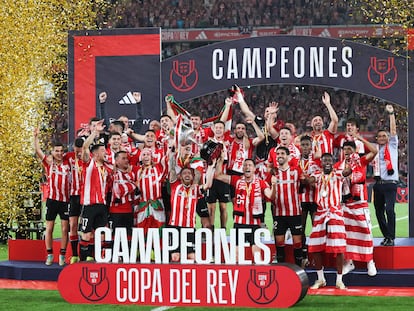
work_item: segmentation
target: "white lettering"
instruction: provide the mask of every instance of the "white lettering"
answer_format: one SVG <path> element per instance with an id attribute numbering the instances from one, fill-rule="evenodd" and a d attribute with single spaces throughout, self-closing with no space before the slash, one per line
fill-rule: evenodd
<path id="1" fill-rule="evenodd" d="M 337 50 L 337 47 L 329 47 L 328 58 L 328 76 L 331 78 L 337 77 L 338 76 L 334 69 L 334 65 L 336 62 L 335 54 Z"/>
<path id="2" fill-rule="evenodd" d="M 271 68 L 275 66 L 277 62 L 276 59 L 276 49 L 274 48 L 266 48 L 265 64 L 266 66 L 265 76 L 267 79 L 271 78 Z"/>
<path id="3" fill-rule="evenodd" d="M 353 72 L 352 64 L 350 60 L 348 60 L 352 58 L 352 53 L 353 51 L 351 47 L 347 46 L 342 49 L 342 60 L 345 64 L 347 66 L 343 66 L 342 69 L 342 74 L 344 78 L 349 78 L 352 76 Z"/>
<path id="4" fill-rule="evenodd" d="M 238 79 L 238 72 L 237 53 L 236 49 L 229 49 L 228 59 L 227 78 L 228 79 Z"/>
<path id="5" fill-rule="evenodd" d="M 282 47 L 281 50 L 281 68 L 280 74 L 281 78 L 289 78 L 289 75 L 290 74 L 286 73 L 286 66 L 288 62 L 288 59 L 286 54 L 289 52 L 289 47 Z"/>
<path id="6" fill-rule="evenodd" d="M 310 47 L 310 57 L 309 55 L 310 61 L 310 74 L 309 72 L 310 77 L 323 77 L 323 47 L 318 47 L 320 48 L 314 47 Z"/>
<path id="7" fill-rule="evenodd" d="M 270 234 L 269 230 L 262 228 L 255 230 L 254 239 L 256 247 L 261 251 L 259 251 L 254 253 L 254 260 L 255 264 L 269 264 L 271 260 L 271 251 L 269 247 L 262 242 L 262 236 L 265 241 L 269 241 L 271 237 L 270 238 Z M 261 252 L 263 252 L 263 258 L 262 260 Z"/>
<path id="8" fill-rule="evenodd" d="M 262 77 L 261 70 L 260 49 L 261 48 L 253 48 L 253 54 L 251 54 L 251 49 L 249 48 L 245 48 L 243 52 L 242 76 L 243 79 L 250 78 L 260 78 Z"/>
<path id="9" fill-rule="evenodd" d="M 223 77 L 223 70 L 222 66 L 218 66 L 218 61 L 223 61 L 223 51 L 220 49 L 215 49 L 212 54 L 212 73 L 213 79 L 217 80 L 221 80 Z"/>
<path id="10" fill-rule="evenodd" d="M 122 258 L 122 262 L 125 263 L 129 263 L 130 256 L 129 253 L 128 241 L 126 228 L 116 228 L 115 231 L 114 239 L 113 244 L 113 260 L 112 258 L 113 263 L 118 263 L 120 258 Z"/>
<path id="11" fill-rule="evenodd" d="M 303 78 L 305 74 L 305 51 L 303 47 L 296 47 L 294 50 L 294 76 L 297 78 Z"/>
<path id="12" fill-rule="evenodd" d="M 104 237 L 104 241 L 111 241 L 112 239 L 112 232 L 110 228 L 104 227 L 100 227 L 96 229 L 95 233 L 95 237 L 99 237 L 99 238 L 95 243 L 95 258 L 96 262 L 101 263 L 108 263 L 110 262 L 112 257 L 112 253 L 111 249 L 105 248 L 103 253 L 104 253 L 102 258 L 102 245 L 101 238 L 102 234 Z"/>

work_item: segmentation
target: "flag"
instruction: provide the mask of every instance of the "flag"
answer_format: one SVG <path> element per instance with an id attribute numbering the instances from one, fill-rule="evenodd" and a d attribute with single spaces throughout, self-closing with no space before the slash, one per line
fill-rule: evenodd
<path id="1" fill-rule="evenodd" d="M 219 114 L 215 116 L 209 118 L 205 120 L 203 120 L 202 124 L 203 128 L 211 127 L 213 125 L 215 121 L 220 120 L 223 113 L 225 109 L 225 105 L 224 105 Z M 231 131 L 232 124 L 232 120 L 233 106 L 230 106 L 230 109 L 226 120 L 223 120 L 225 124 L 225 131 Z"/>
<path id="2" fill-rule="evenodd" d="M 169 97 L 171 102 L 171 107 L 173 111 L 176 116 L 180 115 L 184 115 L 188 118 L 190 118 L 191 114 L 177 102 L 175 100 L 173 95 L 172 94 L 168 94 L 167 97 Z"/>

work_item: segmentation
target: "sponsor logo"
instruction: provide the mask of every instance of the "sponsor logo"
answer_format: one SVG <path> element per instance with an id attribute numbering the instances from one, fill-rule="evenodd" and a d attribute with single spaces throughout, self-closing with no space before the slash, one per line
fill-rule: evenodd
<path id="1" fill-rule="evenodd" d="M 261 271 L 259 272 L 254 269 L 250 269 L 250 278 L 247 284 L 247 293 L 250 299 L 254 302 L 258 304 L 269 304 L 274 301 L 278 294 L 279 290 L 279 285 L 276 278 L 276 271 L 270 269 L 267 271 Z"/>
<path id="2" fill-rule="evenodd" d="M 398 77 L 398 73 L 394 63 L 394 57 L 389 57 L 386 59 L 377 59 L 377 57 L 371 57 L 370 65 L 368 69 L 368 79 L 372 86 L 378 89 L 382 90 L 391 88 L 396 82 Z"/>
<path id="3" fill-rule="evenodd" d="M 106 276 L 106 268 L 103 267 L 97 268 L 82 267 L 82 275 L 79 281 L 79 290 L 82 296 L 87 300 L 94 302 L 99 301 L 106 297 L 108 293 L 109 289 L 109 281 Z"/>
<path id="4" fill-rule="evenodd" d="M 170 72 L 170 81 L 172 86 L 178 91 L 183 92 L 187 92 L 193 89 L 197 85 L 198 79 L 198 72 L 196 68 L 195 60 L 193 59 L 187 61 L 183 61 L 181 62 L 177 60 L 173 61 L 172 68 Z"/>

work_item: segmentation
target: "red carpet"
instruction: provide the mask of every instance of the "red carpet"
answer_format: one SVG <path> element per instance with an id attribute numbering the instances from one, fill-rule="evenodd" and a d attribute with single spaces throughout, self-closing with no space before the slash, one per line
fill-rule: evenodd
<path id="1" fill-rule="evenodd" d="M 353 287 L 346 290 L 339 290 L 333 287 L 329 287 L 321 288 L 323 289 L 313 290 L 309 289 L 308 294 L 311 295 L 325 295 L 348 296 L 414 296 L 414 288 L 410 288 L 392 287 L 394 288 L 380 287 L 375 288 L 373 287 Z M 57 282 L 53 281 L 32 281 L 34 280 L 27 281 L 7 279 L 0 279 L 0 289 L 26 289 L 49 290 L 58 290 L 57 286 Z"/>

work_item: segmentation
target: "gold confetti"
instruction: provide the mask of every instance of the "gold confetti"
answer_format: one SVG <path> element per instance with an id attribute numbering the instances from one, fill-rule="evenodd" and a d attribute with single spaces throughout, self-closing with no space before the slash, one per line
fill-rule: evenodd
<path id="1" fill-rule="evenodd" d="M 34 155 L 32 134 L 34 127 L 42 128 L 43 150 L 48 151 L 52 137 L 57 135 L 52 121 L 57 112 L 66 112 L 67 58 L 67 38 L 69 30 L 79 30 L 96 29 L 97 14 L 108 8 L 108 2 L 104 0 L 91 1 L 87 0 L 74 1 L 60 0 L 3 0 L 0 9 L 0 194 L 0 223 L 10 224 L 16 217 L 18 209 L 22 206 L 23 200 L 28 192 L 39 191 L 40 182 L 42 173 L 40 164 Z"/>

